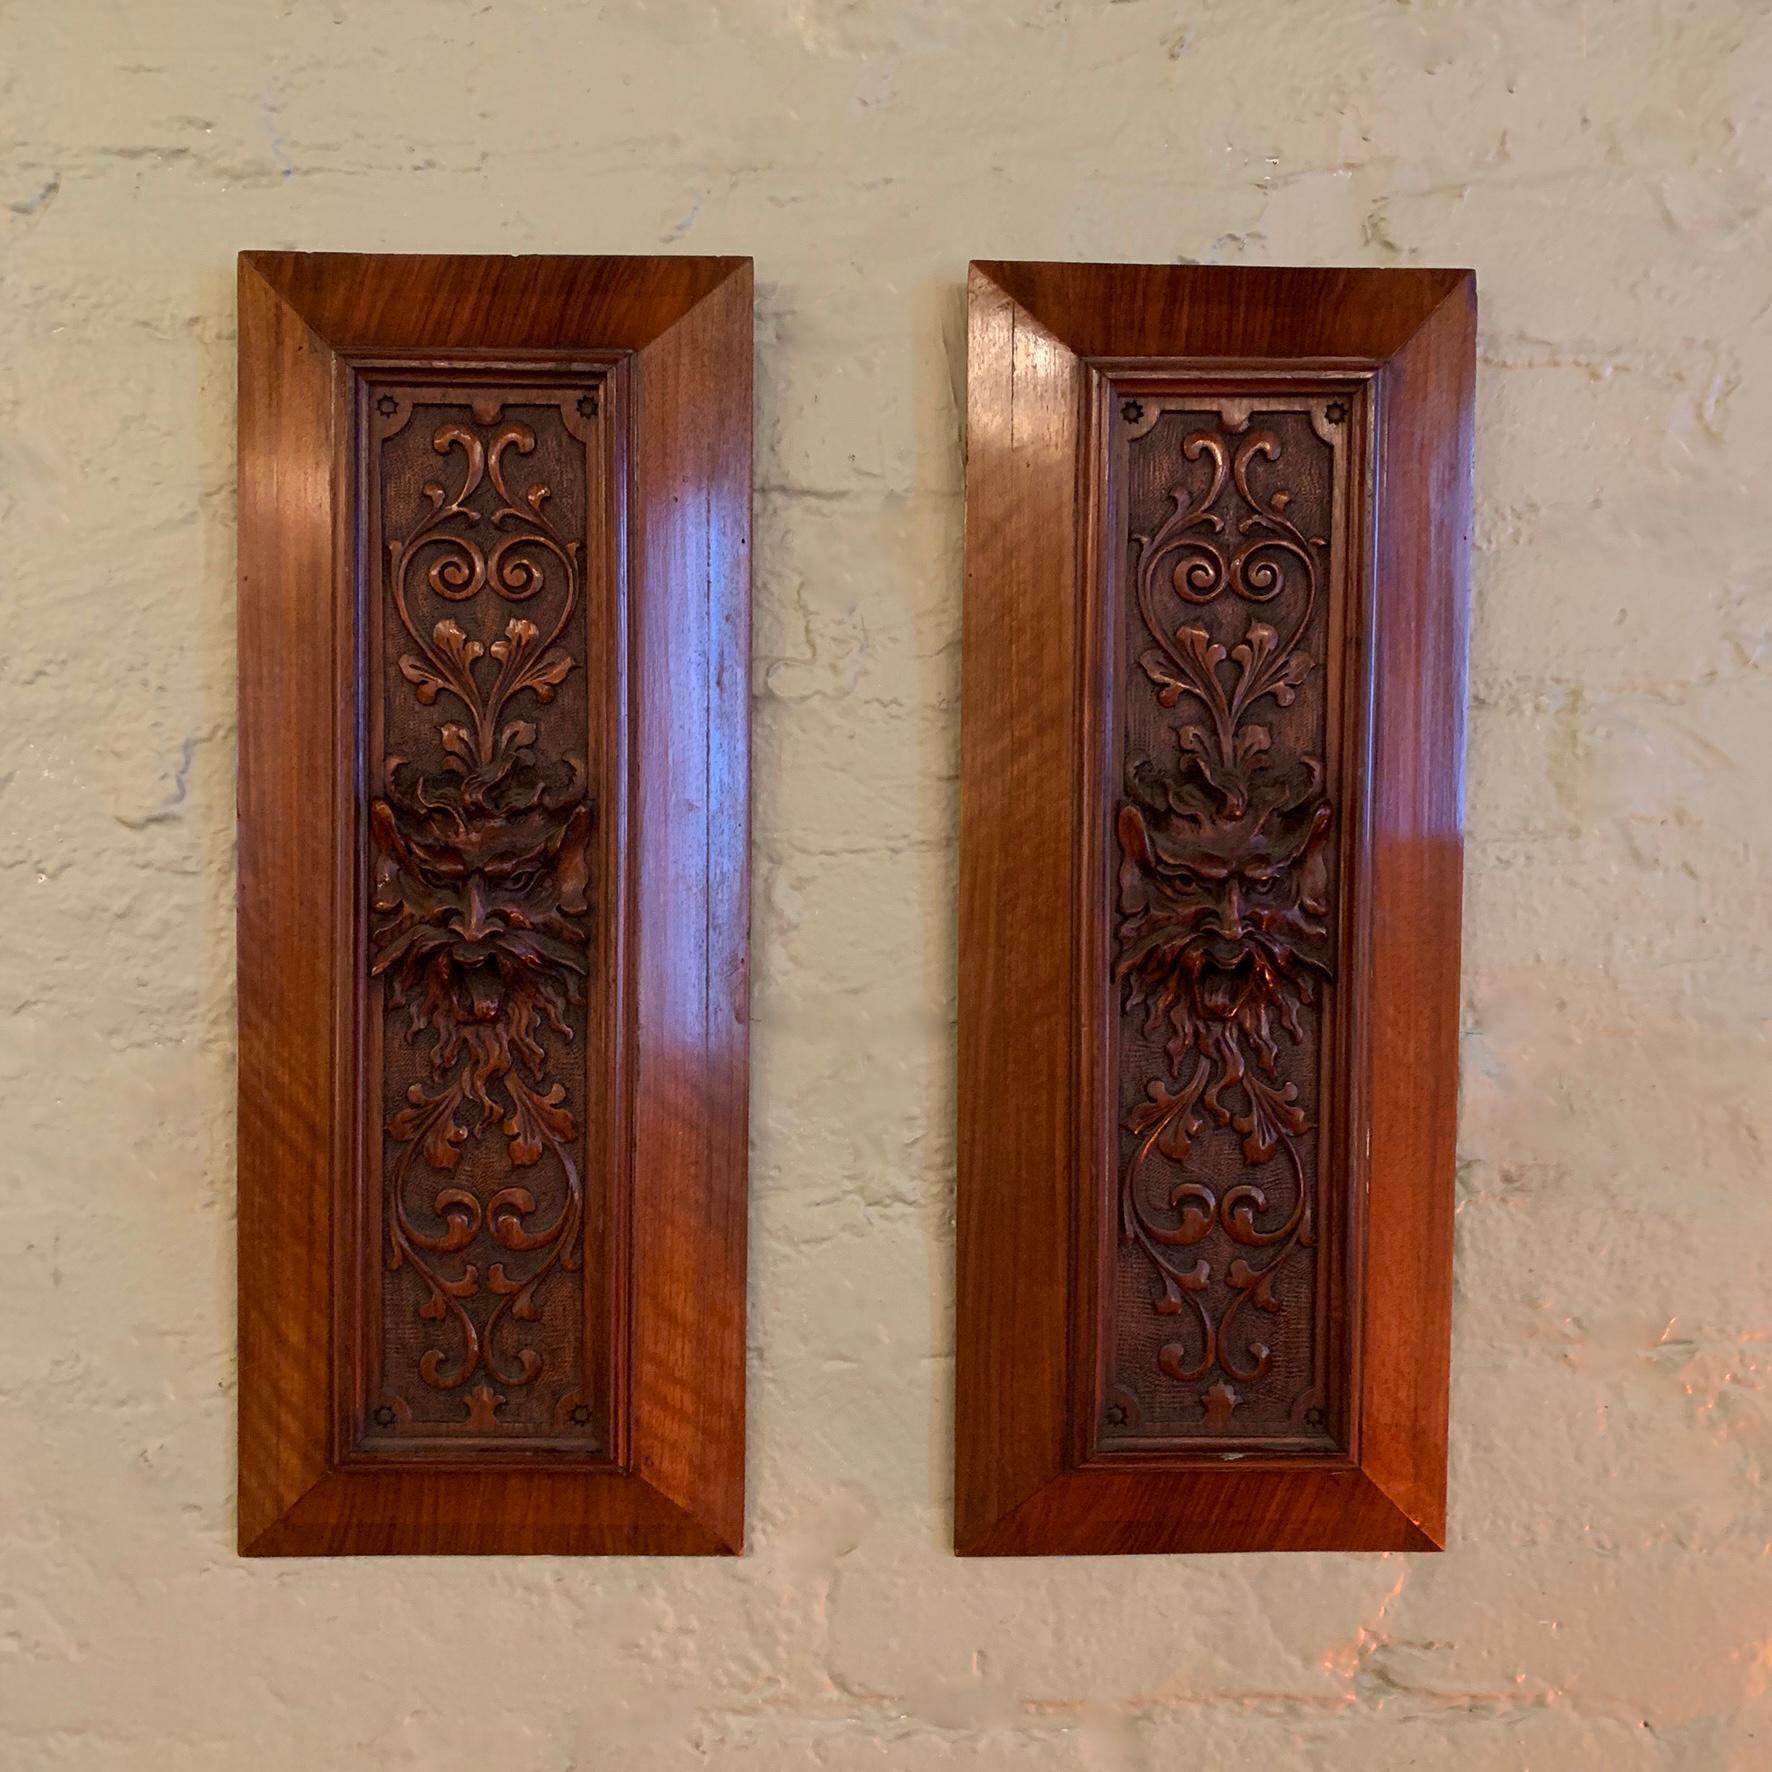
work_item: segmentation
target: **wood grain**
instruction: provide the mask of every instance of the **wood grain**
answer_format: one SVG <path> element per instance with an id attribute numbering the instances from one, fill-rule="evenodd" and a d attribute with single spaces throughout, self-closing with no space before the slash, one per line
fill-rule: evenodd
<path id="1" fill-rule="evenodd" d="M 240 267 L 240 1545 L 247 1555 L 485 1552 L 731 1554 L 743 1544 L 751 276 L 747 259 L 471 259 L 244 253 Z M 481 398 L 500 375 L 527 387 L 596 371 L 613 429 L 610 558 L 624 633 L 592 621 L 589 634 L 625 644 L 626 667 L 609 673 L 622 717 L 590 724 L 603 763 L 599 954 L 619 1009 L 589 1062 L 609 1070 L 617 1105 L 601 1118 L 612 1163 L 625 1152 L 637 1184 L 606 1195 L 613 1222 L 586 1231 L 586 1251 L 611 1250 L 609 1348 L 624 1371 L 607 1395 L 622 1415 L 583 1457 L 563 1437 L 502 1451 L 493 1436 L 411 1457 L 395 1441 L 354 1436 L 348 1334 L 369 1319 L 359 1299 L 357 1213 L 381 1130 L 360 1108 L 365 1025 L 375 1011 L 364 962 L 365 676 L 359 614 L 364 554 L 351 440 L 360 390 L 391 365 Z M 475 1016 L 496 1030 L 500 996 L 481 985 Z"/>
<path id="2" fill-rule="evenodd" d="M 968 1554 L 1432 1547 L 1444 1539 L 1466 603 L 1475 284 L 1469 273 L 996 264 L 973 266 L 968 400 L 967 561 L 963 703 L 956 1545 Z M 1208 1400 L 1205 1439 L 1100 1432 L 1102 1349 L 1116 1310 L 1107 1286 L 1119 1229 L 1110 1198 L 1124 1107 L 1107 1063 L 1121 1006 L 1112 968 L 1109 833 L 1116 800 L 1116 648 L 1104 638 L 1126 588 L 1117 581 L 1128 529 L 1108 442 L 1118 421 L 1146 423 L 1145 398 L 1193 408 L 1228 397 L 1227 438 L 1248 426 L 1237 396 L 1310 411 L 1321 435 L 1359 439 L 1332 632 L 1346 631 L 1320 661 L 1335 718 L 1325 736 L 1338 856 L 1336 975 L 1321 1046 L 1327 1130 L 1316 1160 L 1324 1217 L 1316 1241 L 1323 1354 L 1310 1431 L 1237 1437 L 1234 1386 Z M 1178 1020 L 1203 1053 L 1228 1051 L 1219 1033 Z M 1182 696 L 1216 700 L 1208 675 Z M 1264 532 L 1286 533 L 1283 500 Z"/>
<path id="3" fill-rule="evenodd" d="M 956 1408 L 961 1443 L 955 1533 L 966 1550 L 1062 1470 L 1066 1445 L 1075 1119 L 1071 967 L 1066 913 L 1080 812 L 1075 786 L 1080 687 L 1073 654 L 1078 452 L 1082 386 L 1076 356 L 1037 318 L 976 266 L 972 272 L 966 478 L 967 536 L 962 699 L 959 1072 L 958 1329 Z"/>

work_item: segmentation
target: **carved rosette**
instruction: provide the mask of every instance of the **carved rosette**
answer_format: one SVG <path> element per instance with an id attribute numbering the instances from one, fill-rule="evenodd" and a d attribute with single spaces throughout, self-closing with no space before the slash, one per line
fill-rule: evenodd
<path id="1" fill-rule="evenodd" d="M 593 390 L 490 393 L 371 386 L 366 397 L 372 462 L 370 620 L 377 626 L 367 784 L 370 1014 L 379 1024 L 379 1307 L 369 1328 L 362 1434 L 365 1444 L 463 1440 L 594 1445 L 601 1429 L 587 1376 L 585 1081 L 594 965 L 596 815 L 586 758 L 589 730 L 587 568 Z"/>
<path id="2" fill-rule="evenodd" d="M 1112 946 L 1117 1093 L 1116 1244 L 1105 1311 L 1105 1387 L 1098 1442 L 1106 1449 L 1206 1441 L 1308 1448 L 1329 1443 L 1334 1419 L 1333 1274 L 1325 1249 L 1323 1103 L 1327 1077 L 1326 1006 L 1334 972 L 1336 876 L 1335 710 L 1328 666 L 1341 612 L 1331 607 L 1347 501 L 1349 409 L 1344 398 L 1179 396 L 1119 403 L 1127 531 L 1120 602 L 1119 799 L 1112 809 L 1115 913 Z"/>

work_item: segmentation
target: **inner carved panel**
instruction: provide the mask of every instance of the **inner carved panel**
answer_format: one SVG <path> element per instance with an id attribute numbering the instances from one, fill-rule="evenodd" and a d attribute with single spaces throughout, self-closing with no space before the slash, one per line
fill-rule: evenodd
<path id="1" fill-rule="evenodd" d="M 1355 389 L 1332 395 L 1196 395 L 1115 401 L 1118 546 L 1115 797 L 1108 809 L 1116 1152 L 1112 1236 L 1102 1308 L 1100 1449 L 1256 1447 L 1318 1453 L 1340 1446 L 1347 1384 L 1340 1323 L 1343 1202 L 1333 1196 L 1333 1038 L 1341 795 L 1342 642 Z"/>
<path id="2" fill-rule="evenodd" d="M 591 1131 L 605 1107 L 594 1092 L 608 1065 L 600 995 L 599 735 L 607 684 L 594 609 L 603 582 L 593 541 L 604 497 L 596 380 L 570 387 L 430 388 L 370 381 L 363 390 L 365 627 L 370 638 L 365 783 L 369 1088 L 358 1445 L 363 1451 L 596 1450 L 607 1443 L 606 1330 L 599 1256 L 605 1212 Z"/>

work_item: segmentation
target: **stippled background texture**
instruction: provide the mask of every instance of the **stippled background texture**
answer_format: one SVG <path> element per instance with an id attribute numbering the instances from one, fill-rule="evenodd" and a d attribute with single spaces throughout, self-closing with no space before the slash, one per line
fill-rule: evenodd
<path id="1" fill-rule="evenodd" d="M 1754 1770 L 1772 1763 L 1772 1508 L 1763 1485 L 1771 1343 L 1772 511 L 1772 10 L 1761 0 L 656 0 L 652 5 L 530 0 L 0 0 L 0 1276 L 0 1768 L 128 1772 L 568 1772 L 1505 1768 Z M 758 260 L 751 1550 L 741 1562 L 444 1561 L 242 1563 L 233 1556 L 233 253 L 240 248 L 750 252 Z M 949 1556 L 956 792 L 964 271 L 968 256 L 1475 265 L 1482 314 L 1451 1551 L 1444 1555 L 959 1563 Z"/>

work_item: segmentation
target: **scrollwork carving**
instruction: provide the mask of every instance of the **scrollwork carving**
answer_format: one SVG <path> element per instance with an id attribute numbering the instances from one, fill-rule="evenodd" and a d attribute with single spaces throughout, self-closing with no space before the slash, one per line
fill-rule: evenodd
<path id="1" fill-rule="evenodd" d="M 574 1105 L 548 1048 L 576 1042 L 589 970 L 593 816 L 584 758 L 542 736 L 536 720 L 583 661 L 564 646 L 583 596 L 583 543 L 557 526 L 544 480 L 513 491 L 516 463 L 536 450 L 533 426 L 476 402 L 473 424 L 451 416 L 433 427 L 429 445 L 446 466 L 420 489 L 426 508 L 407 532 L 386 542 L 385 583 L 403 643 L 393 666 L 419 707 L 437 713 L 427 764 L 387 754 L 369 814 L 372 866 L 368 972 L 384 986 L 389 1025 L 416 1057 L 416 1077 L 385 1124 L 392 1150 L 384 1185 L 386 1268 L 415 1275 L 426 1334 L 416 1374 L 431 1391 L 462 1393 L 468 1429 L 493 1430 L 509 1392 L 534 1384 L 546 1359 L 524 1330 L 540 1321 L 552 1276 L 580 1268 L 585 1204 Z M 495 1130 L 503 1139 L 504 1178 L 467 1187 L 454 1180 L 469 1144 Z M 409 1423 L 411 1410 L 391 1399 L 380 1424 Z"/>
<path id="2" fill-rule="evenodd" d="M 1331 973 L 1331 808 L 1319 752 L 1275 731 L 1274 716 L 1291 707 L 1318 666 L 1309 645 L 1325 575 L 1328 541 L 1293 520 L 1276 429 L 1226 417 L 1217 428 L 1191 428 L 1180 441 L 1180 461 L 1201 470 L 1168 488 L 1168 514 L 1149 532 L 1132 536 L 1132 583 L 1144 646 L 1136 665 L 1159 707 L 1167 755 L 1129 750 L 1117 819 L 1119 928 L 1113 976 L 1164 1061 L 1125 1116 L 1117 1212 L 1122 1243 L 1137 1248 L 1155 1282 L 1151 1307 L 1177 1327 L 1155 1352 L 1163 1376 L 1193 1390 L 1204 1432 L 1235 1433 L 1234 1414 L 1274 1369 L 1275 1350 L 1243 1321 L 1251 1311 L 1276 1318 L 1292 1262 L 1316 1243 L 1316 1186 L 1303 1147 L 1315 1124 L 1312 1104 L 1281 1062 L 1282 1043 L 1306 1040 L 1308 1017 Z M 1236 1140 L 1244 1177 L 1199 1163 L 1201 1141 L 1220 1135 Z M 1110 1410 L 1110 1426 L 1125 1423 L 1138 1406 L 1122 1385 Z"/>

